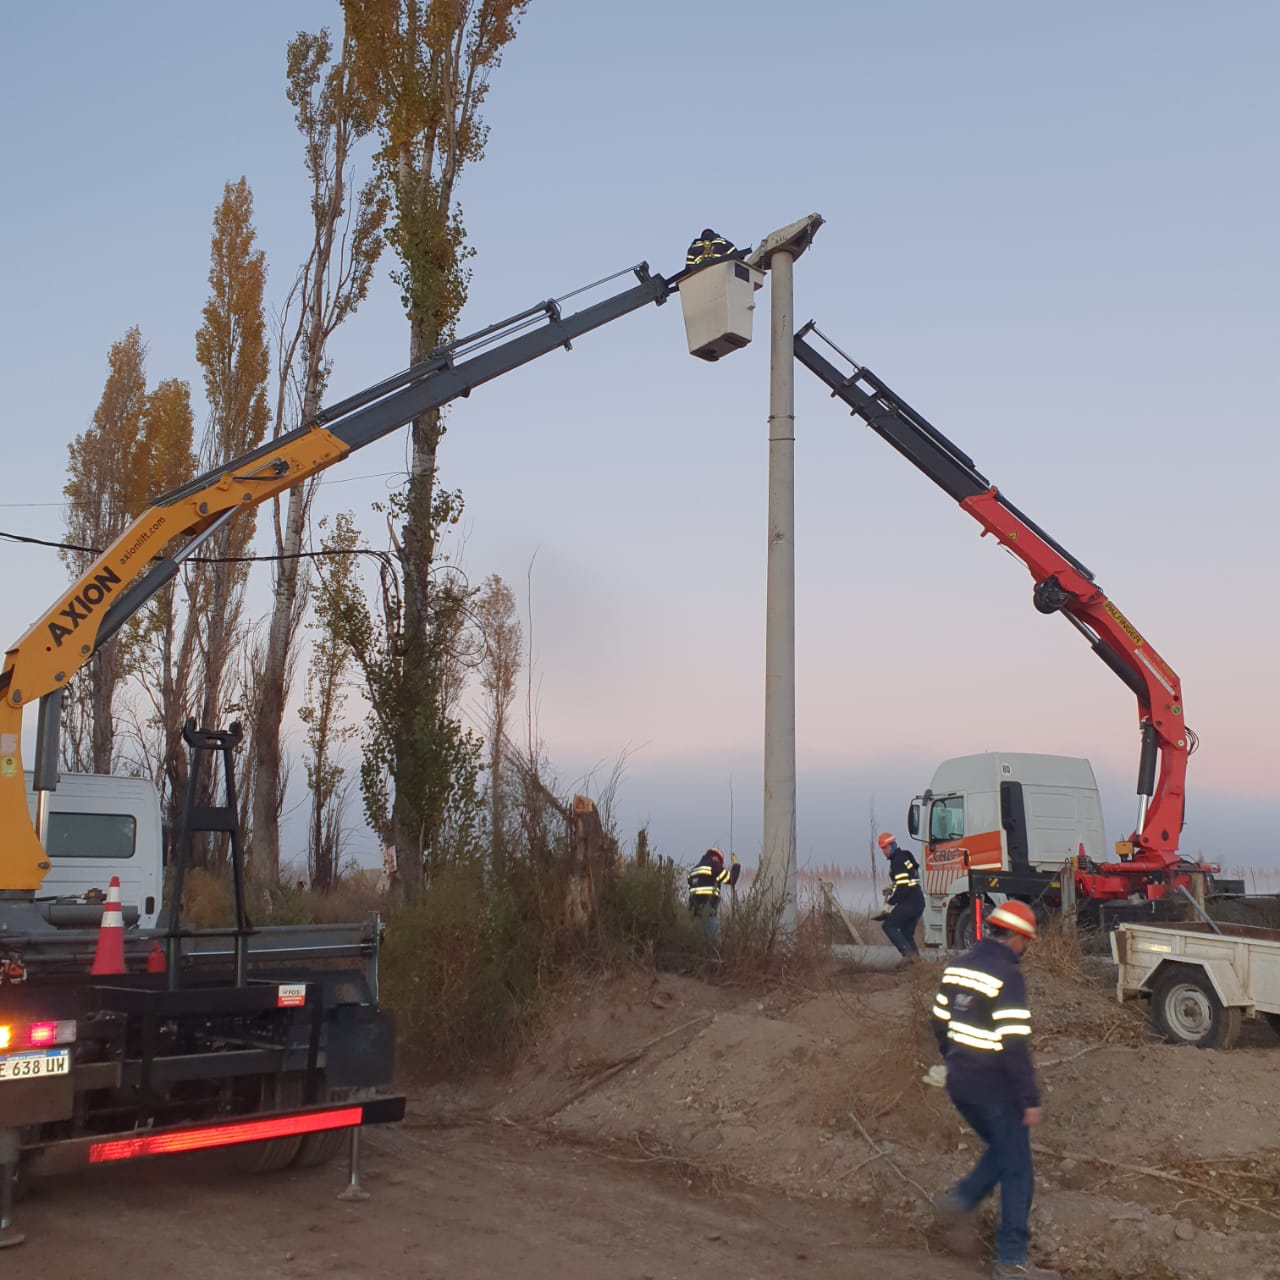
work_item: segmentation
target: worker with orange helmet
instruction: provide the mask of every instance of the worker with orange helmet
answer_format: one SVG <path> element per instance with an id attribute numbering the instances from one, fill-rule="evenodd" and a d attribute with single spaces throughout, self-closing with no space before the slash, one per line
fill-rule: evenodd
<path id="1" fill-rule="evenodd" d="M 946 1088 L 956 1109 L 984 1143 L 984 1150 L 973 1170 L 934 1200 L 939 1217 L 955 1219 L 971 1213 L 999 1186 L 1002 1213 L 996 1239 L 995 1280 L 1025 1277 L 1054 1280 L 1060 1273 L 1033 1265 L 1028 1257 L 1030 1211 L 1034 1184 L 1030 1131 L 1041 1119 L 1041 1099 L 1029 1049 L 1031 1023 L 1020 959 L 1037 935 L 1036 912 L 1024 902 L 1009 899 L 996 907 L 987 918 L 977 945 L 946 968 L 934 1002 L 932 1026 L 946 1065 Z"/>
<path id="2" fill-rule="evenodd" d="M 925 904 L 918 861 L 912 852 L 901 847 L 892 834 L 885 832 L 878 837 L 879 848 L 889 862 L 890 885 L 886 893 L 885 909 L 873 918 L 881 923 L 886 936 L 905 959 L 916 959 L 919 954 L 915 939 L 916 926 L 923 913 Z"/>
<path id="3" fill-rule="evenodd" d="M 688 876 L 689 910 L 695 921 L 712 943 L 718 942 L 719 929 L 718 918 L 722 886 L 735 887 L 742 871 L 737 856 L 731 853 L 731 864 L 726 868 L 723 852 L 717 848 L 710 848 Z"/>

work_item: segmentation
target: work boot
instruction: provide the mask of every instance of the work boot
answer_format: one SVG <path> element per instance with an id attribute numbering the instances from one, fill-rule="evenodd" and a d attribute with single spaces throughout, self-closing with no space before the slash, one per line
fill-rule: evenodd
<path id="1" fill-rule="evenodd" d="M 1062 1280 L 1061 1273 L 1054 1270 L 1039 1267 L 1029 1262 L 1021 1263 L 997 1263 L 992 1273 L 992 1280 Z"/>
<path id="2" fill-rule="evenodd" d="M 935 1215 L 942 1222 L 952 1221 L 961 1218 L 972 1212 L 972 1207 L 965 1204 L 953 1190 L 948 1189 L 938 1193 L 934 1196 L 932 1204 Z"/>
<path id="3" fill-rule="evenodd" d="M 978 1236 L 976 1206 L 968 1206 L 951 1190 L 945 1190 L 934 1196 L 933 1205 L 936 1244 L 956 1255 L 974 1259 L 980 1256 L 981 1248 Z"/>

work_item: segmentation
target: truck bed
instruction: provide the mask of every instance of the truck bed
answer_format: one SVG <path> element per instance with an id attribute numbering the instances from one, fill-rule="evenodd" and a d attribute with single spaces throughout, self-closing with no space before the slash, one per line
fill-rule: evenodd
<path id="1" fill-rule="evenodd" d="M 349 960 L 361 961 L 376 955 L 380 939 L 381 923 L 375 916 L 361 923 L 275 926 L 254 929 L 243 935 L 249 967 Z M 98 928 L 78 930 L 58 929 L 23 933 L 3 932 L 3 949 L 21 956 L 29 978 L 89 973 L 98 941 Z M 235 964 L 237 936 L 235 929 L 186 930 L 177 938 L 184 973 L 197 973 Z M 125 930 L 124 945 L 126 966 L 130 972 L 143 971 L 156 945 L 167 951 L 167 934 L 161 930 Z"/>

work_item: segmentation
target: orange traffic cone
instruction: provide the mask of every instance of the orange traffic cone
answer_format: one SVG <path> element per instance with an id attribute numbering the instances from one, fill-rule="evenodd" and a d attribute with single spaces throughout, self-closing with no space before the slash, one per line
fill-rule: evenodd
<path id="1" fill-rule="evenodd" d="M 146 969 L 148 973 L 165 973 L 167 968 L 165 952 L 158 941 L 153 941 L 147 958 Z"/>
<path id="2" fill-rule="evenodd" d="M 110 881 L 102 918 L 95 956 L 91 970 L 91 975 L 113 975 L 125 973 L 123 921 L 120 902 L 120 882 L 118 876 L 113 876 Z"/>

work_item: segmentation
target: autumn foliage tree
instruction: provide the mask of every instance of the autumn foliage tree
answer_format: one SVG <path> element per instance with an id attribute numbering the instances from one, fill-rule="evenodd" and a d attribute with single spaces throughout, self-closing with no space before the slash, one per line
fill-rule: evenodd
<path id="1" fill-rule="evenodd" d="M 358 83 L 375 109 L 380 140 L 379 173 L 393 204 L 388 237 L 400 260 L 395 275 L 409 322 L 409 360 L 417 361 L 450 338 L 466 298 L 468 249 L 456 189 L 463 168 L 482 159 L 487 132 L 479 114 L 493 74 L 529 0 L 344 0 L 343 8 L 354 45 L 353 66 Z M 431 859 L 447 826 L 450 788 L 471 773 L 458 753 L 468 739 L 448 707 L 449 662 L 438 647 L 452 629 L 456 600 L 451 577 L 435 575 L 441 531 L 460 516 L 461 498 L 440 486 L 436 458 L 444 427 L 438 409 L 412 423 L 412 463 L 394 544 L 401 578 L 393 649 L 379 661 L 389 688 L 381 707 L 390 717 L 373 726 L 374 741 L 385 749 L 385 776 L 392 788 L 391 825 L 402 887 L 412 897 L 422 886 L 425 860 Z"/>
<path id="2" fill-rule="evenodd" d="M 202 368 L 209 414 L 200 452 L 200 465 L 210 469 L 262 444 L 271 419 L 266 390 L 270 370 L 263 299 L 266 275 L 265 253 L 255 248 L 252 194 L 245 178 L 225 184 L 223 197 L 214 215 L 209 278 L 210 292 L 196 338 L 196 357 Z M 249 513 L 228 522 L 209 539 L 188 580 L 189 611 L 186 622 L 201 660 L 200 723 L 207 727 L 218 727 L 224 717 L 231 660 L 244 641 L 243 606 L 248 567 L 243 561 L 253 543 L 254 519 Z M 199 785 L 203 802 L 208 804 L 213 780 L 207 775 Z"/>
<path id="3" fill-rule="evenodd" d="M 145 369 L 146 347 L 136 325 L 110 348 L 108 378 L 91 424 L 70 446 L 66 486 L 68 547 L 61 555 L 75 575 L 82 574 L 97 552 L 109 545 L 153 497 L 189 475 L 190 409 L 186 383 L 168 379 L 148 394 Z M 121 761 L 118 727 L 124 718 L 117 698 L 124 686 L 144 666 L 148 638 L 154 623 L 154 612 L 147 611 L 131 619 L 115 638 L 95 652 L 83 681 L 73 682 L 64 712 L 64 759 L 70 768 L 108 773 Z"/>
<path id="4" fill-rule="evenodd" d="M 146 712 L 136 728 L 144 766 L 161 792 L 170 857 L 178 835 L 189 762 L 181 736 L 182 723 L 191 712 L 196 651 L 194 629 L 182 625 L 181 601 L 176 580 L 170 582 L 155 595 L 142 618 L 143 640 L 138 682 Z M 158 494 L 176 488 L 195 474 L 194 421 L 188 384 L 176 378 L 160 382 L 147 398 L 144 432 L 148 442 L 155 489 Z"/>
<path id="5" fill-rule="evenodd" d="M 91 425 L 72 442 L 69 450 L 68 479 L 63 491 L 67 501 L 67 537 L 81 550 L 66 549 L 60 554 L 75 575 L 83 573 L 95 556 L 121 532 L 129 516 L 137 507 L 140 487 L 146 483 L 143 465 L 143 416 L 146 399 L 145 349 L 139 328 L 134 326 L 112 346 L 108 357 L 109 373 Z M 116 695 L 131 665 L 129 634 L 124 634 L 116 643 L 102 646 L 88 665 L 85 681 L 77 682 L 64 709 L 65 731 L 63 741 L 69 767 L 108 774 L 113 764 Z"/>

